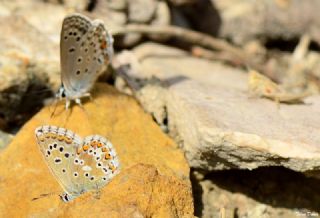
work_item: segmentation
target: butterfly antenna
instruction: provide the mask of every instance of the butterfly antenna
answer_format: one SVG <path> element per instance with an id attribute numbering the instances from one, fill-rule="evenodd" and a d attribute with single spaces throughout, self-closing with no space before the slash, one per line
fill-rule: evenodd
<path id="1" fill-rule="evenodd" d="M 58 101 L 58 100 L 59 99 L 55 98 L 54 103 L 54 107 L 53 111 L 50 116 L 51 119 L 54 115 L 57 107 Z M 49 109 L 50 111 L 50 106 Z"/>
<path id="2" fill-rule="evenodd" d="M 32 201 L 34 201 L 44 198 L 53 196 L 58 195 L 58 192 L 54 192 L 50 193 L 40 194 L 40 196 L 33 198 L 32 197 Z"/>

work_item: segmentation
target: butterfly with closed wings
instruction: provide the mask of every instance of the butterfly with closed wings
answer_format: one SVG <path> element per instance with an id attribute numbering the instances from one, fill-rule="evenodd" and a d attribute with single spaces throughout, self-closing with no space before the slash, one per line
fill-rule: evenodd
<path id="1" fill-rule="evenodd" d="M 72 100 L 81 105 L 81 97 L 90 97 L 90 91 L 99 76 L 110 62 L 113 54 L 113 39 L 111 34 L 106 30 L 102 21 L 96 20 L 91 21 L 90 19 L 80 14 L 75 13 L 68 16 L 64 19 L 62 26 L 60 41 L 61 83 L 62 84 L 57 94 L 58 99 L 66 98 L 66 109 L 70 108 L 70 101 Z"/>

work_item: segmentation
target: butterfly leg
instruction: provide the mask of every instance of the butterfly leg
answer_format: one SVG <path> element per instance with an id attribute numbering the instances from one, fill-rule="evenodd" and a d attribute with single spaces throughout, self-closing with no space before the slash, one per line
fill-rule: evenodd
<path id="1" fill-rule="evenodd" d="M 95 103 L 96 106 L 100 105 L 94 100 L 94 99 L 90 93 L 86 93 L 82 96 L 84 97 L 88 97 L 93 103 Z"/>
<path id="2" fill-rule="evenodd" d="M 82 96 L 85 97 L 89 97 L 90 100 L 92 100 L 92 97 L 90 93 L 86 93 Z"/>
<path id="3" fill-rule="evenodd" d="M 75 99 L 76 105 L 77 103 L 80 107 L 85 113 L 86 114 L 88 115 L 87 112 L 81 102 L 81 99 L 79 98 L 77 98 Z"/>
<path id="4" fill-rule="evenodd" d="M 70 107 L 71 101 L 68 99 L 66 99 L 65 110 L 66 108 L 67 112 Z"/>
<path id="5" fill-rule="evenodd" d="M 54 115 L 57 107 L 58 101 L 58 100 L 59 99 L 55 98 L 54 103 L 54 108 L 50 116 L 52 118 Z"/>
<path id="6" fill-rule="evenodd" d="M 66 115 L 65 119 L 64 123 L 65 122 L 63 126 L 65 126 L 66 122 L 67 123 L 72 111 L 72 108 L 70 107 L 71 103 L 71 100 L 67 98 L 66 97 L 66 102 L 65 107 Z"/>
<path id="7" fill-rule="evenodd" d="M 83 107 L 82 102 L 81 104 L 81 99 L 80 98 L 76 98 L 75 100 L 76 104 L 77 104 L 81 107 Z"/>

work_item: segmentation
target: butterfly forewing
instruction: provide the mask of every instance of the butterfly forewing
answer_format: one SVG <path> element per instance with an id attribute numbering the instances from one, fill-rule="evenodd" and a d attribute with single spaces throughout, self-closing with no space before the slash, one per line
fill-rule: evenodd
<path id="1" fill-rule="evenodd" d="M 98 20 L 92 21 L 85 17 L 79 14 L 74 14 L 65 18 L 62 26 L 60 47 L 62 82 L 66 91 L 67 97 L 72 98 L 80 97 L 91 89 L 95 81 L 110 60 L 112 51 L 112 37 L 106 30 L 102 22 Z"/>
<path id="2" fill-rule="evenodd" d="M 42 126 L 36 129 L 36 137 L 41 151 L 46 161 L 49 168 L 53 174 L 57 179 L 59 183 L 62 187 L 67 193 L 75 193 L 79 192 L 79 187 L 72 184 L 72 167 L 74 160 L 77 148 L 82 144 L 81 138 L 72 132 L 72 131 L 61 128 L 54 126 Z"/>

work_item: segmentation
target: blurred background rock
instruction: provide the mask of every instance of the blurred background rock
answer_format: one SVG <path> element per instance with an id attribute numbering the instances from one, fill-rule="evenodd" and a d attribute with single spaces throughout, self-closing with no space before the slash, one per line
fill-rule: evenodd
<path id="1" fill-rule="evenodd" d="M 319 89 L 320 67 L 319 63 L 320 23 L 318 16 L 320 2 L 316 0 L 303 1 L 295 0 L 154 0 L 40 0 L 21 1 L 2 0 L 0 6 L 0 128 L 0 150 L 4 149 L 16 132 L 53 96 L 60 84 L 59 44 L 61 23 L 65 16 L 73 12 L 79 12 L 93 19 L 101 19 L 114 36 L 116 53 L 112 65 L 99 80 L 113 85 L 119 90 L 135 97 L 146 112 L 150 114 L 163 131 L 173 138 L 185 155 L 191 170 L 191 176 L 196 217 L 220 217 L 222 213 L 227 217 L 289 217 L 320 213 L 318 180 L 320 164 L 320 150 Z M 253 80 L 248 72 L 253 69 L 265 79 Z"/>

